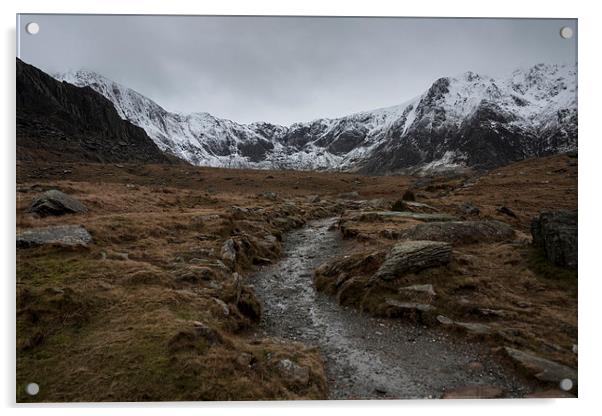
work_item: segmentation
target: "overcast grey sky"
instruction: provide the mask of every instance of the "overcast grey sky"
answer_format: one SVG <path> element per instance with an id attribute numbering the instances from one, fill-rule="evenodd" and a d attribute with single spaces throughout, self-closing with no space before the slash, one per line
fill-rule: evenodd
<path id="1" fill-rule="evenodd" d="M 50 73 L 83 68 L 98 72 L 151 98 L 168 110 L 186 112 L 204 111 L 240 122 L 267 121 L 284 124 L 324 117 L 334 117 L 401 103 L 421 93 L 436 79 L 470 70 L 495 76 L 504 76 L 514 69 L 539 63 L 576 63 L 576 37 L 566 41 L 559 36 L 561 26 L 571 26 L 576 34 L 576 20 L 378 18 L 329 18 L 271 17 L 32 15 L 21 15 L 20 58 Z M 32 20 L 40 24 L 40 32 L 32 37 L 24 31 L 25 25 Z"/>

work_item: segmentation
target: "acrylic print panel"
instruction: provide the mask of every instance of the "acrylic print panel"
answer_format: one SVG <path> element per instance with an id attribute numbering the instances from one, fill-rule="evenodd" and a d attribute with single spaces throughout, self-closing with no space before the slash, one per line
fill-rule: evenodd
<path id="1" fill-rule="evenodd" d="M 569 19 L 481 19 L 67 15 L 22 15 L 18 16 L 17 98 L 17 358 L 16 381 L 18 402 L 266 400 L 573 397 L 577 395 L 577 21 Z"/>

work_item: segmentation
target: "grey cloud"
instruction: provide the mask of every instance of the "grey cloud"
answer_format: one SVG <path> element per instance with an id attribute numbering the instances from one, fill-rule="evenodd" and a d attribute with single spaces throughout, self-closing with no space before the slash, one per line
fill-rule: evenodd
<path id="1" fill-rule="evenodd" d="M 461 19 L 395 18 L 351 18 L 156 16 L 31 15 L 21 15 L 20 54 L 22 59 L 47 71 L 61 71 L 84 68 L 98 72 L 153 99 L 168 110 L 187 112 L 204 111 L 240 122 L 269 121 L 284 124 L 324 117 L 333 117 L 400 103 L 422 92 L 436 78 L 470 70 L 495 76 L 507 74 L 514 68 L 543 62 L 576 63 L 576 39 L 564 40 L 559 37 L 559 28 L 566 25 L 577 29 L 575 20 L 542 19 Z M 40 23 L 40 34 L 33 36 L 24 33 L 23 28 L 29 20 Z"/>

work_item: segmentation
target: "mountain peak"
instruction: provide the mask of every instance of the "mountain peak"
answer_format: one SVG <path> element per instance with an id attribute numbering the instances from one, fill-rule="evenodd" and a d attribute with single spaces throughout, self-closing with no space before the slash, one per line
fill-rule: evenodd
<path id="1" fill-rule="evenodd" d="M 168 112 L 153 101 L 92 71 L 84 70 L 62 74 L 58 77 L 79 86 L 88 85 L 112 101 L 122 117 L 143 128 L 161 149 L 198 165 L 257 168 L 327 169 L 377 172 L 391 171 L 424 165 L 465 164 L 472 166 L 493 166 L 524 158 L 576 147 L 576 68 L 568 65 L 538 64 L 528 68 L 515 70 L 510 77 L 496 79 L 469 70 L 456 76 L 439 78 L 422 94 L 401 104 L 330 119 L 325 118 L 293 124 L 287 127 L 264 122 L 241 124 L 202 112 L 186 114 Z"/>

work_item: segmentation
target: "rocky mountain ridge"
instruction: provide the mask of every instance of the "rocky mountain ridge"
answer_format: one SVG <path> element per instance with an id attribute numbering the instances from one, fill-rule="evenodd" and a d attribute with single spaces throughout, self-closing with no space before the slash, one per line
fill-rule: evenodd
<path id="1" fill-rule="evenodd" d="M 216 117 L 206 112 L 186 114 L 170 112 L 141 94 L 91 71 L 78 71 L 54 75 L 59 79 L 80 86 L 88 86 L 106 97 L 114 104 L 120 116 L 143 128 L 161 149 L 197 165 L 222 167 L 349 171 L 368 173 L 389 173 L 418 170 L 428 172 L 460 167 L 491 168 L 527 158 L 577 150 L 577 87 L 576 66 L 539 64 L 530 68 L 516 70 L 508 78 L 496 79 L 471 72 L 438 79 L 423 94 L 400 105 L 358 113 L 335 119 L 321 119 L 284 126 L 263 122 L 244 124 Z"/>
<path id="2" fill-rule="evenodd" d="M 16 112 L 17 158 L 23 160 L 56 160 L 67 161 L 163 163 L 171 161 L 169 157 L 159 149 L 147 135 L 143 129 L 121 118 L 110 101 L 89 87 L 80 87 L 60 82 L 33 66 L 27 64 L 17 58 L 16 65 Z"/>

